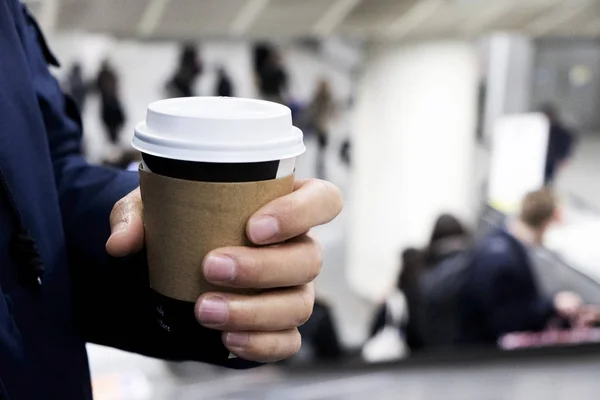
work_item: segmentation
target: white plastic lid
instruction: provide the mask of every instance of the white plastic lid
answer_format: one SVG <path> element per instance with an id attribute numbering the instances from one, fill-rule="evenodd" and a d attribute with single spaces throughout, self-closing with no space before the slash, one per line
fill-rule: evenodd
<path id="1" fill-rule="evenodd" d="M 251 99 L 220 97 L 192 97 L 161 100 L 150 104 L 147 111 L 146 121 L 136 125 L 132 146 L 143 153 L 166 158 L 189 161 L 224 163 L 260 162 L 289 159 L 301 155 L 305 150 L 302 131 L 292 125 L 291 109 L 280 104 L 259 100 Z"/>

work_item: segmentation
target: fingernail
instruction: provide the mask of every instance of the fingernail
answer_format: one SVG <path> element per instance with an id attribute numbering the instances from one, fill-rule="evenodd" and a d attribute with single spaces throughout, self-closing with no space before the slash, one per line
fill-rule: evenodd
<path id="1" fill-rule="evenodd" d="M 224 282 L 231 281 L 235 278 L 236 268 L 236 264 L 234 260 L 228 257 L 220 256 L 209 256 L 205 261 L 204 266 L 204 270 L 205 278 L 210 281 L 215 282 Z"/>
<path id="2" fill-rule="evenodd" d="M 225 341 L 226 346 L 237 348 L 241 348 L 245 347 L 249 344 L 250 336 L 249 334 L 245 333 L 227 333 L 225 340 Z"/>
<path id="3" fill-rule="evenodd" d="M 278 233 L 279 229 L 278 223 L 276 219 L 272 217 L 268 216 L 263 216 L 252 220 L 250 223 L 249 235 L 251 240 L 255 243 L 258 244 L 265 242 L 272 238 Z"/>
<path id="4" fill-rule="evenodd" d="M 227 304 L 223 299 L 216 297 L 203 298 L 197 311 L 197 318 L 200 323 L 206 325 L 220 325 L 226 323 L 228 319 L 228 308 Z"/>

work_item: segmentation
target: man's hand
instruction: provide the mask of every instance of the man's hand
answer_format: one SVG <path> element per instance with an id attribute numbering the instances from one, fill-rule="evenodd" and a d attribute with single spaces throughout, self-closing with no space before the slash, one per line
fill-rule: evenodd
<path id="1" fill-rule="evenodd" d="M 587 305 L 582 308 L 579 314 L 577 320 L 577 326 L 582 327 L 594 327 L 600 324 L 600 306 L 594 305 Z"/>
<path id="2" fill-rule="evenodd" d="M 223 342 L 230 351 L 243 359 L 262 362 L 272 362 L 290 357 L 300 349 L 301 341 L 298 329 L 311 315 L 314 302 L 313 281 L 321 270 L 322 254 L 321 246 L 308 235 L 310 228 L 332 221 L 342 210 L 342 199 L 339 190 L 328 182 L 313 179 L 297 181 L 293 193 L 276 200 L 259 210 L 248 222 L 247 234 L 251 241 L 258 245 L 277 245 L 257 248 L 235 247 L 218 249 L 207 255 L 203 263 L 203 270 L 207 280 L 222 287 L 249 289 L 263 289 L 262 293 L 254 295 L 243 295 L 224 293 L 206 293 L 196 303 L 196 317 L 201 324 L 210 328 L 223 331 Z M 107 243 L 107 252 L 116 257 L 122 257 L 141 250 L 144 242 L 141 195 L 138 188 L 116 204 L 110 218 L 112 234 Z"/>
<path id="3" fill-rule="evenodd" d="M 583 300 L 578 294 L 571 292 L 560 292 L 555 296 L 554 301 L 554 305 L 556 312 L 562 317 L 574 321 L 578 317 L 581 310 L 584 304 Z"/>

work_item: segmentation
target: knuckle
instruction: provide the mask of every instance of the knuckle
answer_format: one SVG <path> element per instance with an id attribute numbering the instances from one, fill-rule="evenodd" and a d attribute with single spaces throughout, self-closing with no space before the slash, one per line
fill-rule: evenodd
<path id="1" fill-rule="evenodd" d="M 250 302 L 245 299 L 241 299 L 235 298 L 235 300 L 229 300 L 229 315 L 227 325 L 228 329 L 239 331 L 240 330 L 247 330 L 251 331 L 255 330 L 259 323 L 259 315 L 253 302 Z"/>
<path id="2" fill-rule="evenodd" d="M 281 351 L 279 344 L 273 334 L 256 333 L 250 335 L 250 341 L 243 351 L 245 358 L 258 361 L 266 361 L 266 362 L 279 359 Z"/>
<path id="3" fill-rule="evenodd" d="M 317 278 L 320 273 L 323 264 L 324 252 L 323 247 L 319 241 L 312 239 L 313 255 L 314 259 L 310 269 L 309 270 L 308 282 L 313 282 Z"/>
<path id="4" fill-rule="evenodd" d="M 300 208 L 300 203 L 298 198 L 294 196 L 288 196 L 281 204 L 275 217 L 285 229 L 285 225 L 289 225 L 289 224 L 294 222 L 296 214 L 296 211 Z"/>
<path id="5" fill-rule="evenodd" d="M 312 285 L 306 285 L 300 293 L 301 306 L 298 311 L 296 318 L 294 322 L 295 328 L 303 325 L 308 321 L 312 314 L 313 310 L 315 297 L 314 292 Z"/>
<path id="6" fill-rule="evenodd" d="M 298 329 L 294 330 L 293 342 L 292 349 L 291 347 L 292 352 L 290 356 L 297 354 L 300 350 L 302 346 L 302 337 Z"/>
<path id="7" fill-rule="evenodd" d="M 115 203 L 112 209 L 112 214 L 116 216 L 118 216 L 122 215 L 127 203 L 127 198 L 123 197 Z"/>
<path id="8" fill-rule="evenodd" d="M 263 273 L 265 268 L 263 259 L 257 256 L 254 251 L 249 254 L 237 255 L 236 256 L 230 255 L 237 263 L 237 271 L 233 279 L 233 284 L 238 286 L 251 287 L 258 287 L 261 281 L 261 277 L 265 275 Z"/>
<path id="9" fill-rule="evenodd" d="M 340 190 L 337 186 L 332 183 L 328 181 L 323 180 L 319 180 L 320 185 L 322 194 L 326 197 L 330 206 L 330 212 L 334 215 L 338 215 L 341 211 L 343 207 L 343 198 Z"/>
<path id="10" fill-rule="evenodd" d="M 265 307 L 258 307 L 254 306 L 249 302 L 241 311 L 237 316 L 237 320 L 240 327 L 252 331 L 259 330 L 263 330 L 265 326 L 263 315 L 264 314 L 259 311 Z M 260 298 L 256 298 L 257 301 L 262 301 L 258 299 Z"/>

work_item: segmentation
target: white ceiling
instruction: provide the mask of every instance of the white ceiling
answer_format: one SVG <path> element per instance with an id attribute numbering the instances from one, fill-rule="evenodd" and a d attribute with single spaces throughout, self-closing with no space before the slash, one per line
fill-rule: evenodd
<path id="1" fill-rule="evenodd" d="M 319 36 L 335 33 L 364 37 L 399 39 L 412 39 L 438 37 L 473 37 L 492 30 L 506 30 L 519 31 L 536 36 L 577 36 L 600 37 L 600 0 L 26 0 L 45 28 L 63 31 L 81 30 L 106 33 L 127 37 L 195 39 L 213 36 L 234 36 L 239 35 L 269 38 Z"/>

